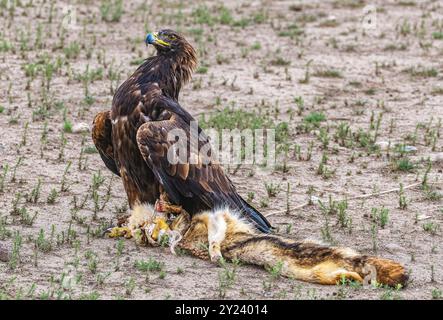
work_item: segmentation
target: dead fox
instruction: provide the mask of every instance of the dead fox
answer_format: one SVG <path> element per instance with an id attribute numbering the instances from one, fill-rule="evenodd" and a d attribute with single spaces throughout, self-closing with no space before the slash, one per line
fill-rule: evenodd
<path id="1" fill-rule="evenodd" d="M 116 228 L 111 232 L 111 236 L 116 236 L 124 234 L 135 237 L 142 241 L 153 243 L 159 240 L 162 232 L 173 237 L 172 246 L 173 253 L 176 245 L 181 248 L 187 250 L 193 255 L 216 262 L 223 258 L 231 260 L 236 259 L 244 263 L 260 266 L 271 267 L 281 263 L 281 274 L 286 277 L 309 282 L 327 285 L 335 285 L 344 278 L 362 283 L 369 279 L 388 286 L 406 285 L 408 278 L 408 274 L 403 266 L 393 261 L 372 256 L 362 255 L 348 248 L 332 247 L 308 241 L 296 241 L 279 236 L 260 233 L 237 213 L 227 209 L 221 209 L 203 212 L 192 217 L 178 206 L 171 205 L 165 202 L 161 202 L 156 208 L 152 206 L 139 206 L 134 208 L 126 226 L 122 229 Z M 168 217 L 170 213 L 177 215 L 175 219 L 168 223 Z"/>

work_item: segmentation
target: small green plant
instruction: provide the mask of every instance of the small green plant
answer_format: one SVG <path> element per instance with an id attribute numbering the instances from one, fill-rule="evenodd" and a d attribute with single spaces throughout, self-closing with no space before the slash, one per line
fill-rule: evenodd
<path id="1" fill-rule="evenodd" d="M 65 168 L 61 181 L 60 192 L 65 192 L 69 190 L 69 187 L 67 185 L 67 175 L 72 164 L 72 163 L 70 160 Z"/>
<path id="2" fill-rule="evenodd" d="M 288 66 L 292 63 L 290 61 L 285 59 L 281 57 L 278 57 L 270 61 L 271 65 L 276 66 Z"/>
<path id="3" fill-rule="evenodd" d="M 265 181 L 265 186 L 268 197 L 276 197 L 280 190 L 280 185 L 275 185 L 272 183 L 266 183 Z"/>
<path id="4" fill-rule="evenodd" d="M 87 265 L 89 270 L 92 274 L 96 274 L 98 265 L 98 260 L 97 255 L 93 252 L 89 250 L 85 252 L 85 257 L 87 261 Z"/>
<path id="5" fill-rule="evenodd" d="M 13 169 L 12 173 L 11 182 L 15 182 L 16 180 L 16 174 L 18 167 L 22 164 L 24 157 L 22 156 L 20 156 L 17 161 L 16 164 Z"/>
<path id="6" fill-rule="evenodd" d="M 39 178 L 36 185 L 28 196 L 26 200 L 28 202 L 33 203 L 37 203 L 40 196 L 40 195 L 42 180 Z"/>
<path id="7" fill-rule="evenodd" d="M 393 161 L 392 165 L 392 169 L 393 171 L 408 172 L 412 171 L 415 167 L 415 164 L 412 162 L 407 158 L 401 158 Z"/>
<path id="8" fill-rule="evenodd" d="M 439 225 L 437 223 L 433 222 L 428 222 L 424 224 L 423 223 L 422 229 L 423 227 L 423 230 L 431 234 L 432 235 L 436 235 L 439 229 Z"/>
<path id="9" fill-rule="evenodd" d="M 341 228 L 349 228 L 352 224 L 352 218 L 347 214 L 346 210 L 348 209 L 348 205 L 347 200 L 344 200 L 337 203 L 337 214 L 339 223 Z"/>
<path id="10" fill-rule="evenodd" d="M 376 223 L 382 228 L 384 228 L 387 224 L 389 220 L 389 209 L 383 207 L 381 208 L 372 208 L 371 213 L 371 219 Z"/>
<path id="11" fill-rule="evenodd" d="M 380 297 L 381 300 L 400 300 L 402 299 L 400 293 L 400 291 L 402 287 L 401 285 L 397 285 L 397 286 L 393 288 L 391 287 L 384 287 L 383 286 L 384 290 Z"/>
<path id="12" fill-rule="evenodd" d="M 22 224 L 30 226 L 32 226 L 38 214 L 37 212 L 32 215 L 32 216 L 30 215 L 25 207 L 23 207 L 19 209 L 20 220 Z"/>
<path id="13" fill-rule="evenodd" d="M 120 21 L 124 11 L 123 10 L 123 0 L 104 0 L 101 2 L 100 11 L 102 19 L 106 22 L 118 22 Z"/>
<path id="14" fill-rule="evenodd" d="M 10 268 L 14 270 L 18 265 L 20 262 L 20 250 L 21 252 L 23 238 L 22 237 L 18 231 L 16 231 L 14 235 L 14 238 L 12 247 L 12 251 L 8 263 Z"/>
<path id="15" fill-rule="evenodd" d="M 371 225 L 371 232 L 372 246 L 372 250 L 375 252 L 377 252 L 378 244 L 378 228 L 376 223 L 372 222 Z"/>
<path id="16" fill-rule="evenodd" d="M 312 124 L 318 124 L 326 120 L 326 115 L 325 117 L 324 113 L 318 112 L 313 112 L 311 113 L 305 117 L 304 117 L 303 121 Z"/>
<path id="17" fill-rule="evenodd" d="M 199 66 L 199 68 L 197 68 L 196 72 L 200 74 L 206 74 L 208 71 L 208 67 L 206 66 L 201 65 L 203 66 Z"/>
<path id="18" fill-rule="evenodd" d="M 403 187 L 403 184 L 400 184 L 399 197 L 399 208 L 403 210 L 407 208 L 408 204 Z"/>
<path id="19" fill-rule="evenodd" d="M 441 300 L 443 297 L 443 295 L 442 290 L 441 290 L 437 288 L 433 288 L 431 292 L 432 299 L 437 300 Z"/>
<path id="20" fill-rule="evenodd" d="M 68 133 L 72 133 L 73 126 L 72 122 L 67 119 L 64 121 L 63 128 L 64 132 Z"/>
<path id="21" fill-rule="evenodd" d="M 164 266 L 164 262 L 160 262 L 152 258 L 148 258 L 150 259 L 146 261 L 141 260 L 137 260 L 134 265 L 137 270 L 144 272 L 148 272 L 159 271 L 163 270 Z"/>
<path id="22" fill-rule="evenodd" d="M 220 298 L 224 298 L 226 296 L 227 290 L 233 286 L 235 282 L 236 278 L 237 269 L 239 265 L 239 261 L 234 259 L 232 262 L 231 267 L 230 266 L 223 258 L 220 262 L 223 269 L 223 270 L 219 272 L 218 276 L 219 282 L 219 287 L 218 289 Z"/>
<path id="23" fill-rule="evenodd" d="M 269 205 L 269 199 L 267 198 L 264 198 L 260 199 L 260 207 L 263 208 L 267 208 Z"/>
<path id="24" fill-rule="evenodd" d="M 136 286 L 135 278 L 131 277 L 125 282 L 125 293 L 127 296 L 131 296 Z"/>
<path id="25" fill-rule="evenodd" d="M 334 69 L 321 69 L 323 70 L 319 70 L 315 71 L 313 75 L 317 77 L 332 78 L 343 78 L 341 71 Z"/>
<path id="26" fill-rule="evenodd" d="M 35 240 L 35 245 L 37 249 L 43 252 L 48 252 L 52 250 L 52 239 L 47 239 L 45 236 L 44 230 L 42 229 L 40 229 L 39 234 L 36 241 Z"/>
<path id="27" fill-rule="evenodd" d="M 123 254 L 124 246 L 124 241 L 123 239 L 119 239 L 117 242 L 116 247 L 117 251 L 117 255 L 120 256 Z"/>
<path id="28" fill-rule="evenodd" d="M 47 198 L 47 201 L 45 201 L 49 204 L 54 204 L 56 200 L 59 195 L 59 192 L 56 190 L 58 189 L 52 188 L 50 193 Z"/>
<path id="29" fill-rule="evenodd" d="M 4 190 L 6 178 L 7 174 L 9 170 L 9 165 L 7 164 L 6 163 L 3 167 L 3 171 L 0 177 L 0 192 L 1 194 Z"/>
<path id="30" fill-rule="evenodd" d="M 281 261 L 280 261 L 275 264 L 275 265 L 267 267 L 266 270 L 269 272 L 272 279 L 273 280 L 274 280 L 278 279 L 281 275 L 283 266 L 283 262 Z"/>

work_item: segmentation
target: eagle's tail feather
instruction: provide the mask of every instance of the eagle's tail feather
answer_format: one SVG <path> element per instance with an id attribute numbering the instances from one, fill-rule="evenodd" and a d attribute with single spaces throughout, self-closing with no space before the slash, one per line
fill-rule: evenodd
<path id="1" fill-rule="evenodd" d="M 254 225 L 258 230 L 264 233 L 270 233 L 272 228 L 272 227 L 268 220 L 257 210 L 249 204 L 242 198 L 240 197 L 241 202 L 243 211 L 243 213 Z"/>

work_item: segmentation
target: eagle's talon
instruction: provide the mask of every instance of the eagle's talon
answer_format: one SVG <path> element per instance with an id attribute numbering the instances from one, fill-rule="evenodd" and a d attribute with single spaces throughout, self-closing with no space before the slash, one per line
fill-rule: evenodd
<path id="1" fill-rule="evenodd" d="M 165 209 L 165 205 L 164 207 L 165 202 L 162 200 L 158 199 L 155 203 L 155 211 L 160 212 L 164 212 L 166 211 Z"/>
<path id="2" fill-rule="evenodd" d="M 113 226 L 112 224 L 111 226 L 107 228 L 102 232 L 101 236 L 104 237 L 109 233 L 111 232 L 113 228 L 115 228 L 114 224 Z"/>
<path id="3" fill-rule="evenodd" d="M 125 226 L 123 227 L 115 227 L 109 228 L 104 232 L 111 238 L 118 238 L 120 237 L 131 238 L 132 236 L 131 230 L 127 227 Z"/>
<path id="4" fill-rule="evenodd" d="M 174 205 L 169 202 L 168 202 L 164 200 L 160 199 L 156 201 L 155 206 L 155 210 L 158 212 L 166 213 L 164 212 L 170 213 L 176 215 L 181 213 L 182 211 L 182 207 L 178 205 Z"/>

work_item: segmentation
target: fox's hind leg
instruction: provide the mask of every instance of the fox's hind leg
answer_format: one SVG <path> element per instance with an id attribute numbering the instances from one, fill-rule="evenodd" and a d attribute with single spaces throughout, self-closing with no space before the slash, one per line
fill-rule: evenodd
<path id="1" fill-rule="evenodd" d="M 333 261 L 326 261 L 328 262 L 323 262 L 315 266 L 312 271 L 313 280 L 321 284 L 328 285 L 334 285 L 340 282 L 344 278 L 349 280 L 353 280 L 362 283 L 364 279 L 356 272 L 347 270 Z"/>
<path id="2" fill-rule="evenodd" d="M 210 258 L 212 262 L 219 262 L 223 257 L 221 253 L 221 244 L 225 239 L 226 235 L 227 225 L 223 214 L 214 213 L 209 215 L 208 224 L 208 234 L 209 252 Z"/>

